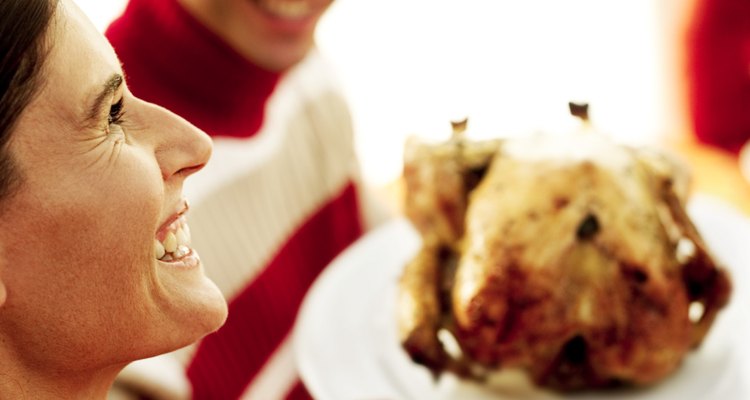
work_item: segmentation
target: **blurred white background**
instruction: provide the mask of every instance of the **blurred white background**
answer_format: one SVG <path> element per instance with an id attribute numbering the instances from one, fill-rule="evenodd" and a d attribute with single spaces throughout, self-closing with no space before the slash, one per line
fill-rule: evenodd
<path id="1" fill-rule="evenodd" d="M 571 100 L 591 102 L 591 119 L 602 130 L 623 141 L 638 143 L 655 141 L 667 132 L 667 79 L 670 74 L 665 66 L 666 48 L 662 24 L 663 2 L 650 0 L 538 0 L 510 1 L 460 0 L 336 0 L 318 28 L 318 44 L 337 70 L 351 104 L 357 135 L 358 149 L 365 179 L 377 186 L 393 181 L 400 174 L 403 143 L 409 133 L 440 140 L 449 136 L 451 119 L 468 116 L 470 136 L 516 135 L 540 130 L 567 131 L 574 122 L 567 114 L 567 102 Z M 125 0 L 76 0 L 101 30 L 124 8 Z"/>

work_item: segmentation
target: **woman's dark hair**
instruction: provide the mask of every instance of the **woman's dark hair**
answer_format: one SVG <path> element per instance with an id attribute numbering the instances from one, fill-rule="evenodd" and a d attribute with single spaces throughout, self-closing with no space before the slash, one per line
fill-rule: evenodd
<path id="1" fill-rule="evenodd" d="M 0 0 L 0 107 L 0 201 L 12 193 L 21 178 L 8 151 L 9 140 L 19 116 L 35 95 L 39 88 L 41 71 L 47 54 L 47 45 L 45 39 L 45 34 L 56 9 L 57 0 Z"/>

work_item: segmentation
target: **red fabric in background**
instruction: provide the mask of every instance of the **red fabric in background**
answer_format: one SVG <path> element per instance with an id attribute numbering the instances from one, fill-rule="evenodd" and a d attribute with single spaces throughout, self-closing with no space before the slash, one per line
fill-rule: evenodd
<path id="1" fill-rule="evenodd" d="M 312 400 L 312 397 L 301 383 L 299 383 L 294 387 L 286 397 L 287 400 Z"/>
<path id="2" fill-rule="evenodd" d="M 737 153 L 750 138 L 750 0 L 696 0 L 688 28 L 686 46 L 689 107 L 690 116 L 695 134 L 700 141 Z"/>

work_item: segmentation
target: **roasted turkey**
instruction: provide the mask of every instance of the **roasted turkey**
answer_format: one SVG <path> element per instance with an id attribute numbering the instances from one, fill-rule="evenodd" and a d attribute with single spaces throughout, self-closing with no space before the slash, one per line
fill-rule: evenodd
<path id="1" fill-rule="evenodd" d="M 618 145 L 589 128 L 572 135 L 556 136 L 542 135 L 519 139 L 475 141 L 465 139 L 461 126 L 456 124 L 453 138 L 437 145 L 410 139 L 405 150 L 404 176 L 406 184 L 405 213 L 422 237 L 423 247 L 404 270 L 399 283 L 397 320 L 402 345 L 411 358 L 437 374 L 448 371 L 467 378 L 481 379 L 488 372 L 504 368 L 521 369 L 538 385 L 564 391 L 625 385 L 646 385 L 659 381 L 679 367 L 687 352 L 701 344 L 720 309 L 727 303 L 732 288 L 726 271 L 717 265 L 685 210 L 689 177 L 683 165 L 676 159 L 657 151 Z M 451 339 L 459 349 L 450 349 Z"/>

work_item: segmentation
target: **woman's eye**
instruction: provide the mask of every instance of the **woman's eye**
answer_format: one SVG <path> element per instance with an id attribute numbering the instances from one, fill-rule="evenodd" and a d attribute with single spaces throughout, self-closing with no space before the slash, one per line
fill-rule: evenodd
<path id="1" fill-rule="evenodd" d="M 119 142 L 121 140 L 125 138 L 124 131 L 122 125 L 125 112 L 124 111 L 123 98 L 120 98 L 116 103 L 111 105 L 109 111 L 107 125 L 105 129 L 107 136 L 111 138 L 115 136 Z"/>
<path id="2" fill-rule="evenodd" d="M 123 98 L 121 98 L 118 102 L 112 105 L 111 105 L 108 117 L 108 125 L 119 124 L 121 123 L 124 115 Z"/>

